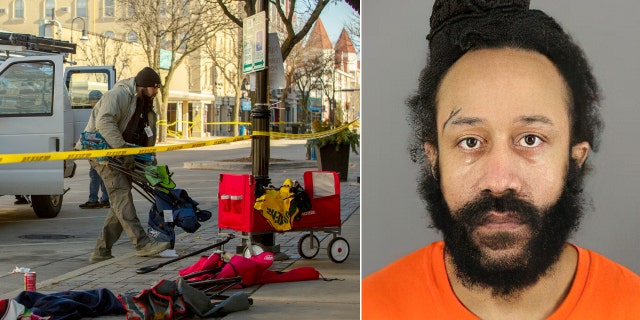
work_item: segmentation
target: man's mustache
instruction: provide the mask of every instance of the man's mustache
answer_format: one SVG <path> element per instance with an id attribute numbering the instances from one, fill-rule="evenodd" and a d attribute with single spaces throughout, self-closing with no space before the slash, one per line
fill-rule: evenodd
<path id="1" fill-rule="evenodd" d="M 517 196 L 514 191 L 510 191 L 500 196 L 493 195 L 488 192 L 484 192 L 473 200 L 467 203 L 453 214 L 453 218 L 469 227 L 473 227 L 492 222 L 512 222 L 533 225 L 538 224 L 541 218 L 540 211 L 535 205 L 528 201 Z"/>

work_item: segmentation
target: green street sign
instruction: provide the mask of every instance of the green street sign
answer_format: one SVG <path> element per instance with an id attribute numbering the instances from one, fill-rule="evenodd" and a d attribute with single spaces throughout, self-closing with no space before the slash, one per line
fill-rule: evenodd
<path id="1" fill-rule="evenodd" d="M 243 20 L 243 74 L 247 74 L 265 69 L 265 50 L 267 50 L 266 45 L 266 15 L 264 11 L 262 11 Z"/>

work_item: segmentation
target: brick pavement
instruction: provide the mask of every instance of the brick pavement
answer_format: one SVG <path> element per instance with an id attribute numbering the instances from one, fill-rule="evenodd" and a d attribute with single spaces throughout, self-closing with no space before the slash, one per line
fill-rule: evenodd
<path id="1" fill-rule="evenodd" d="M 255 286 L 244 289 L 253 296 L 257 296 L 250 310 L 230 315 L 231 318 L 246 319 L 256 318 L 267 319 L 276 314 L 281 319 L 299 319 L 300 312 L 305 312 L 305 319 L 326 319 L 329 314 L 331 319 L 355 319 L 359 318 L 360 210 L 360 185 L 355 182 L 359 172 L 359 163 L 350 169 L 349 181 L 341 183 L 341 216 L 343 223 L 342 234 L 349 242 L 351 248 L 350 255 L 346 262 L 341 264 L 331 263 L 323 250 L 312 260 L 301 259 L 297 251 L 297 242 L 303 232 L 275 233 L 275 243 L 280 245 L 280 250 L 290 257 L 286 261 L 275 261 L 271 269 L 277 271 L 283 271 L 289 268 L 307 265 L 315 266 L 325 277 L 345 277 L 346 281 L 327 284 L 322 281 L 313 281 Z M 137 257 L 131 252 L 107 261 L 78 269 L 58 277 L 38 283 L 38 292 L 49 293 L 71 290 L 87 290 L 101 288 L 106 288 L 115 293 L 139 292 L 152 286 L 160 279 L 178 279 L 177 271 L 194 263 L 198 257 L 186 258 L 146 274 L 139 274 L 135 272 L 138 268 L 167 261 L 167 258 L 151 258 Z M 208 246 L 220 240 L 216 219 L 211 219 L 196 232 L 191 234 L 183 233 L 177 237 L 175 247 L 179 254 L 183 255 Z M 236 238 L 224 246 L 225 251 L 232 252 L 242 243 Z M 326 249 L 330 234 L 316 234 L 321 242 L 321 249 Z M 273 298 L 291 293 L 289 300 L 281 303 Z M 99 319 L 122 319 L 122 316 L 104 316 Z M 261 299 L 269 302 L 268 306 L 261 304 Z M 293 309 L 290 303 L 300 300 Z M 337 291 L 344 295 L 337 298 Z M 276 307 L 284 308 L 280 313 Z M 303 294 L 297 293 L 298 288 Z M 293 313 L 286 311 L 290 308 Z"/>

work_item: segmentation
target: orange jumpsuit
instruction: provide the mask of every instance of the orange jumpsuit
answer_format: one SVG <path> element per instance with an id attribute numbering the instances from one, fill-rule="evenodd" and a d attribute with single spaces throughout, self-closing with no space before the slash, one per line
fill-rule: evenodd
<path id="1" fill-rule="evenodd" d="M 461 320 L 478 318 L 460 303 L 451 288 L 445 268 L 444 255 L 444 244 L 441 240 L 406 256 L 365 278 L 362 284 L 362 319 L 452 319 Z M 560 305 L 548 319 L 552 320 L 569 319 L 640 319 L 640 277 L 624 267 L 592 251 L 576 247 L 578 254 L 578 264 L 573 283 L 568 294 Z"/>

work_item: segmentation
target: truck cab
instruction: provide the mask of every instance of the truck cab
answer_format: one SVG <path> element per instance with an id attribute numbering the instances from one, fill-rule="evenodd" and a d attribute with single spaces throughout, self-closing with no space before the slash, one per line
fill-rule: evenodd
<path id="1" fill-rule="evenodd" d="M 88 120 L 92 109 L 86 107 L 90 90 L 96 89 L 105 91 L 111 88 L 115 80 L 115 71 L 113 67 L 74 67 L 64 68 L 65 58 L 68 54 L 75 53 L 75 44 L 23 34 L 0 32 L 0 154 L 46 153 L 50 152 L 73 151 L 75 144 Z M 24 195 L 29 199 L 36 215 L 41 218 L 52 218 L 57 216 L 61 209 L 64 192 L 64 178 L 72 177 L 75 172 L 75 164 L 73 160 L 0 164 L 0 195 Z"/>

